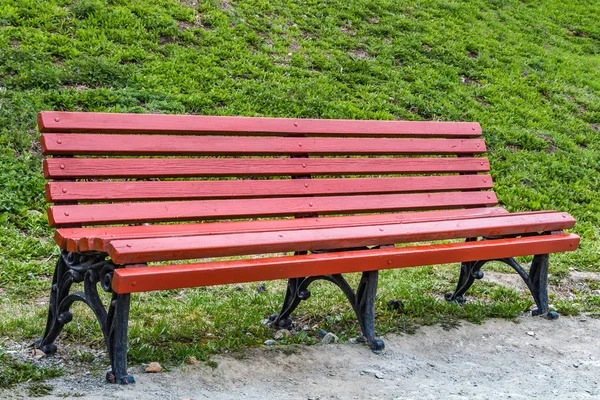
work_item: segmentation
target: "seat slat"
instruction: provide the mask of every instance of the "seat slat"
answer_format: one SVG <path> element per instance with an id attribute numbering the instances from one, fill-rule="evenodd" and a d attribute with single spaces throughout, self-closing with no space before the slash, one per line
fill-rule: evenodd
<path id="1" fill-rule="evenodd" d="M 296 197 L 222 200 L 201 200 L 106 204 L 74 205 L 59 205 L 51 206 L 48 211 L 50 226 L 81 224 L 99 224 L 208 219 L 287 216 L 313 214 L 338 214 L 350 212 L 370 212 L 473 207 L 490 206 L 498 203 L 494 192 L 444 192 L 436 193 L 370 195 L 313 197 Z"/>
<path id="2" fill-rule="evenodd" d="M 129 264 L 159 261 L 232 256 L 327 249 L 347 248 L 378 245 L 486 236 L 496 236 L 567 229 L 574 225 L 575 220 L 566 213 L 512 216 L 512 215 L 500 216 L 493 218 L 427 222 L 319 229 L 310 229 L 287 231 L 262 232 L 191 236 L 171 238 L 114 240 L 107 247 L 109 256 L 117 264 Z"/>
<path id="3" fill-rule="evenodd" d="M 212 134 L 216 133 L 238 135 L 256 134 L 261 135 L 281 135 L 350 136 L 419 136 L 464 137 L 481 136 L 481 126 L 475 122 L 392 121 L 330 120 L 239 117 L 139 114 L 56 112 L 42 112 L 37 115 L 40 132 L 95 132 L 118 133 L 155 133 Z"/>
<path id="4" fill-rule="evenodd" d="M 442 154 L 480 154 L 485 152 L 485 142 L 481 139 L 401 139 L 379 138 L 311 138 L 267 137 L 189 136 L 84 134 L 43 134 L 41 142 L 42 150 L 45 155 L 195 155 L 203 156 L 213 155 L 245 155 L 249 156 L 268 155 L 292 155 L 297 154 L 320 155 L 380 155 L 425 154 L 437 155 Z"/>
<path id="5" fill-rule="evenodd" d="M 149 181 L 89 182 L 51 182 L 46 185 L 46 197 L 49 202 L 74 201 L 138 200 L 167 199 L 192 199 L 293 196 L 348 194 L 393 193 L 434 191 L 469 190 L 491 189 L 493 185 L 491 175 L 450 175 L 448 176 L 432 176 L 385 178 L 363 178 L 292 180 L 288 179 L 268 180 L 187 181 Z"/>
<path id="6" fill-rule="evenodd" d="M 160 225 L 132 226 L 89 228 L 61 228 L 56 231 L 55 240 L 60 247 L 72 251 L 106 251 L 106 245 L 113 240 L 136 238 L 152 238 L 235 233 L 246 232 L 262 232 L 286 230 L 325 228 L 359 226 L 381 224 L 406 223 L 489 217 L 508 214 L 506 210 L 498 207 L 488 208 L 429 211 L 347 216 L 336 216 L 312 218 L 217 222 L 194 224 Z"/>
<path id="7" fill-rule="evenodd" d="M 344 273 L 359 272 L 367 270 L 380 270 L 458 262 L 462 262 L 539 254 L 544 254 L 576 250 L 579 243 L 579 237 L 573 234 L 557 234 L 551 235 L 482 241 L 476 242 L 429 245 L 361 251 L 355 251 L 270 258 L 204 263 L 133 268 L 122 268 L 115 270 L 112 282 L 112 289 L 117 293 L 128 293 L 236 283 Z"/>
<path id="8" fill-rule="evenodd" d="M 485 158 L 462 158 L 232 158 L 164 158 L 158 159 L 122 158 L 113 159 L 97 158 L 53 158 L 44 160 L 44 173 L 46 178 L 63 179 L 90 178 L 136 178 L 159 177 L 185 177 L 252 176 L 323 175 L 423 173 L 472 173 L 489 171 L 489 161 Z"/>

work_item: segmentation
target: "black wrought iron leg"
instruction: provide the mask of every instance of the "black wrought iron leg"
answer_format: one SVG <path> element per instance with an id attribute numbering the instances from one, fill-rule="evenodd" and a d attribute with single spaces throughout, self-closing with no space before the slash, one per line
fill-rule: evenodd
<path id="1" fill-rule="evenodd" d="M 62 330 L 66 321 L 61 318 L 62 323 L 58 321 L 57 314 L 57 308 L 60 301 L 59 296 L 59 290 L 62 288 L 59 282 L 63 277 L 65 269 L 65 263 L 62 256 L 60 256 L 57 262 L 54 272 L 49 303 L 48 316 L 45 330 L 42 339 L 40 339 L 38 343 L 41 350 L 47 354 L 53 354 L 56 352 L 57 348 L 54 342 Z M 69 285 L 72 283 L 72 280 Z"/>
<path id="2" fill-rule="evenodd" d="M 354 309 L 360 324 L 362 332 L 371 350 L 378 352 L 384 349 L 385 345 L 383 340 L 376 339 L 375 334 L 375 304 L 378 281 L 378 271 L 368 271 L 363 273 L 356 295 L 356 299 L 354 305 Z"/>
<path id="3" fill-rule="evenodd" d="M 445 294 L 445 299 L 448 301 L 456 301 L 460 303 L 464 303 L 465 299 L 464 295 L 471 286 L 472 286 L 476 279 L 483 279 L 483 273 L 480 269 L 486 261 L 473 261 L 471 262 L 465 262 L 461 263 L 459 279 L 457 285 L 457 287 L 454 293 L 450 292 Z"/>
<path id="4" fill-rule="evenodd" d="M 529 280 L 529 284 L 528 284 L 537 307 L 531 314 L 535 316 L 538 315 L 543 316 L 549 319 L 554 319 L 559 317 L 558 313 L 549 311 L 548 300 L 547 284 L 549 261 L 549 257 L 548 253 L 543 255 L 535 255 L 530 268 L 528 280 Z"/>
<path id="5" fill-rule="evenodd" d="M 287 290 L 281 310 L 280 314 L 273 314 L 270 318 L 274 326 L 286 329 L 292 329 L 292 320 L 290 317 L 291 313 L 297 308 L 301 301 L 309 298 L 311 294 L 309 290 L 306 289 L 307 284 L 305 283 L 303 290 L 301 287 L 307 278 L 290 278 L 288 282 Z"/>
<path id="6" fill-rule="evenodd" d="M 111 383 L 126 384 L 134 383 L 135 381 L 133 377 L 127 374 L 127 362 L 128 326 L 130 302 L 130 294 L 113 294 L 113 298 L 111 304 L 108 314 L 110 328 L 108 338 L 108 347 L 112 370 L 107 373 L 107 381 Z"/>

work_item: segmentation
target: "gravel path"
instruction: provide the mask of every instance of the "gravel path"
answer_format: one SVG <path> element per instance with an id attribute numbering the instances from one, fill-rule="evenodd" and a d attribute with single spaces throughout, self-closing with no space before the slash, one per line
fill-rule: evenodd
<path id="1" fill-rule="evenodd" d="M 413 335 L 385 337 L 386 349 L 381 355 L 374 354 L 361 344 L 320 345 L 300 348 L 298 352 L 287 355 L 273 348 L 251 350 L 243 360 L 230 355 L 215 356 L 218 368 L 213 370 L 203 364 L 182 367 L 173 371 L 154 374 L 143 373 L 140 367 L 131 369 L 138 383 L 127 387 L 104 384 L 98 376 L 71 376 L 48 381 L 54 388 L 52 398 L 77 397 L 91 399 L 322 399 L 532 399 L 600 399 L 600 320 L 581 316 L 548 321 L 539 318 L 523 317 L 516 323 L 495 319 L 482 325 L 463 324 L 457 329 L 445 331 L 439 326 L 423 327 Z M 19 398 L 26 393 L 24 387 L 0 394 L 0 398 Z"/>

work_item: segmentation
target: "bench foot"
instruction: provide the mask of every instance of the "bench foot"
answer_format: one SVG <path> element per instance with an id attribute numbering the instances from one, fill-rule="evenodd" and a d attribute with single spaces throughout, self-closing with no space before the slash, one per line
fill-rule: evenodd
<path id="1" fill-rule="evenodd" d="M 375 338 L 374 321 L 375 323 L 375 301 L 378 279 L 378 271 L 369 271 L 363 273 L 358 289 L 355 293 L 343 276 L 341 274 L 294 278 L 288 279 L 288 285 L 282 308 L 280 314 L 274 314 L 269 317 L 273 326 L 283 329 L 292 329 L 292 324 L 291 313 L 297 308 L 301 301 L 306 300 L 311 296 L 308 286 L 313 282 L 317 280 L 327 280 L 337 285 L 344 293 L 351 304 L 358 318 L 363 336 L 371 349 L 377 352 L 383 350 L 385 346 L 383 341 Z"/>
<path id="2" fill-rule="evenodd" d="M 66 324 L 72 320 L 73 316 L 69 308 L 77 301 L 87 304 L 92 310 L 97 318 L 107 346 L 111 362 L 112 371 L 107 375 L 107 380 L 118 383 L 134 383 L 133 378 L 127 375 L 126 361 L 127 341 L 127 327 L 129 311 L 130 295 L 113 293 L 111 287 L 112 276 L 116 266 L 106 259 L 106 254 L 100 253 L 82 254 L 62 251 L 54 272 L 46 327 L 43 337 L 35 343 L 45 354 L 53 354 L 58 349 L 54 342 Z M 105 292 L 112 293 L 112 298 L 107 311 L 100 298 L 97 287 L 98 283 Z M 71 292 L 71 286 L 75 283 L 83 283 L 83 291 Z"/>
<path id="3" fill-rule="evenodd" d="M 134 377 L 129 375 L 118 378 L 115 375 L 112 371 L 108 371 L 106 375 L 106 379 L 107 383 L 116 384 L 121 384 L 125 385 L 133 383 L 135 383 L 135 381 Z"/>
<path id="4" fill-rule="evenodd" d="M 482 279 L 484 275 L 481 269 L 485 263 L 492 261 L 500 261 L 510 266 L 516 271 L 526 284 L 536 304 L 536 308 L 532 312 L 532 316 L 543 316 L 548 319 L 554 319 L 558 318 L 558 313 L 549 311 L 548 301 L 547 284 L 549 258 L 548 254 L 535 255 L 528 272 L 513 258 L 506 258 L 491 260 L 481 260 L 461 263 L 460 273 L 456 291 L 444 294 L 447 301 L 455 301 L 459 303 L 464 303 L 465 299 L 464 294 L 472 285 L 476 279 Z"/>

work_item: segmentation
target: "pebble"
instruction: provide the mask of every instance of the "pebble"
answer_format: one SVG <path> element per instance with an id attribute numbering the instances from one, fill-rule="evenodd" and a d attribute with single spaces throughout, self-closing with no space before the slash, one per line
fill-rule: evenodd
<path id="1" fill-rule="evenodd" d="M 269 339 L 271 340 L 266 340 L 264 343 L 264 345 L 269 346 L 271 346 L 277 343 L 275 342 L 277 341 Z"/>
<path id="2" fill-rule="evenodd" d="M 243 291 L 244 289 L 244 287 L 242 285 L 238 284 L 237 286 L 236 284 L 235 291 Z"/>
<path id="3" fill-rule="evenodd" d="M 534 335 L 535 337 L 535 332 L 531 331 L 527 331 L 526 334 L 533 337 Z"/>
<path id="4" fill-rule="evenodd" d="M 46 355 L 42 350 L 38 349 L 34 349 L 32 352 L 32 356 L 36 359 L 39 359 L 45 356 Z"/>
<path id="5" fill-rule="evenodd" d="M 261 319 L 261 324 L 264 325 L 269 325 L 272 321 L 269 319 L 263 319 L 262 321 Z"/>
<path id="6" fill-rule="evenodd" d="M 189 365 L 195 365 L 199 363 L 199 362 L 195 356 L 189 356 L 185 358 L 185 363 Z"/>
<path id="7" fill-rule="evenodd" d="M 263 282 L 262 282 L 257 286 L 256 291 L 256 292 L 261 293 L 265 292 L 267 291 L 266 286 L 267 285 Z"/>
<path id="8" fill-rule="evenodd" d="M 280 329 L 282 330 L 279 330 L 275 333 L 274 338 L 277 339 L 288 338 L 292 336 L 290 331 L 285 329 Z"/>
<path id="9" fill-rule="evenodd" d="M 324 336 L 322 340 L 322 344 L 329 344 L 333 342 L 333 343 L 337 343 L 338 341 L 338 337 L 334 334 L 330 332 Z"/>
<path id="10" fill-rule="evenodd" d="M 361 375 L 370 375 L 375 377 L 378 379 L 384 379 L 384 374 L 381 372 L 376 370 L 372 370 L 366 369 L 360 372 Z"/>
<path id="11" fill-rule="evenodd" d="M 152 362 L 146 367 L 145 372 L 148 373 L 157 373 L 162 371 L 162 366 L 157 362 Z"/>
<path id="12" fill-rule="evenodd" d="M 319 328 L 317 333 L 318 335 L 318 337 L 323 338 L 329 333 L 323 329 L 321 329 Z"/>
<path id="13" fill-rule="evenodd" d="M 305 325 L 302 327 L 302 331 L 309 331 L 310 329 L 311 328 L 307 325 Z"/>
<path id="14" fill-rule="evenodd" d="M 359 343 L 357 339 L 355 338 L 350 338 L 349 341 L 350 344 L 355 344 Z"/>

